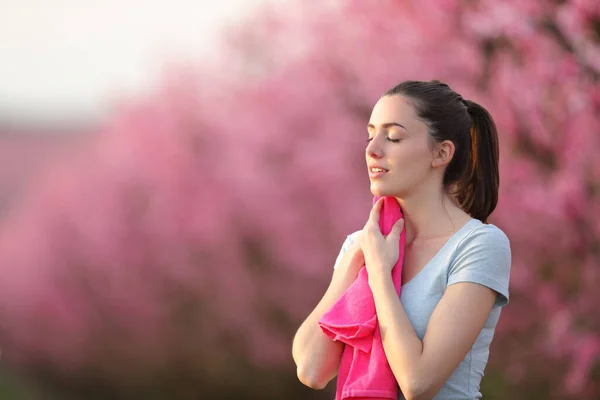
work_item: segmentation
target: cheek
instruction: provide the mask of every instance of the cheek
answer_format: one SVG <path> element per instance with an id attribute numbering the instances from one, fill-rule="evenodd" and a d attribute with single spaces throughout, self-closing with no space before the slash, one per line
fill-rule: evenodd
<path id="1" fill-rule="evenodd" d="M 402 166 L 402 169 L 422 169 L 427 163 L 428 158 L 428 153 L 422 149 L 413 147 L 408 147 L 399 149 L 390 157 L 393 158 L 394 165 Z"/>
<path id="2" fill-rule="evenodd" d="M 406 182 L 411 182 L 421 180 L 425 178 L 429 171 L 430 162 L 429 153 L 426 151 L 420 150 L 416 151 L 414 150 L 401 154 L 397 154 L 394 160 L 394 164 L 400 179 Z"/>

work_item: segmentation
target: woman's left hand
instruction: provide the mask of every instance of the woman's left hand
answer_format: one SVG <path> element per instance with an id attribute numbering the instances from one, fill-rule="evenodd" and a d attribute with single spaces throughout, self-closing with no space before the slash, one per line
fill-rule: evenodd
<path id="1" fill-rule="evenodd" d="M 381 206 L 383 202 L 383 196 L 377 200 L 372 209 L 368 220 L 363 229 L 363 236 L 361 244 L 369 279 L 387 277 L 391 278 L 391 272 L 399 257 L 399 241 L 401 232 L 404 226 L 404 219 L 400 218 L 394 225 L 388 235 L 384 236 L 381 232 L 379 224 Z"/>

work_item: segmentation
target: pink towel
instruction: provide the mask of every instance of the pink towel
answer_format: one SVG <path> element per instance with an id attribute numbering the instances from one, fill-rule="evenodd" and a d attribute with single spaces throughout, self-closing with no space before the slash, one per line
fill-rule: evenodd
<path id="1" fill-rule="evenodd" d="M 362 267 L 354 283 L 345 291 L 336 303 L 319 321 L 320 328 L 333 340 L 345 342 L 345 344 L 339 366 L 336 393 L 336 400 L 364 398 L 372 399 L 397 399 L 399 389 L 385 354 L 378 324 L 373 296 L 368 283 L 367 269 Z M 382 234 L 387 235 L 396 221 L 403 215 L 397 199 L 385 196 L 381 208 L 379 224 Z M 405 229 L 402 229 L 399 242 L 399 258 L 392 271 L 392 279 L 398 295 L 400 295 L 402 266 L 404 258 L 404 250 L 406 238 Z M 375 196 L 373 205 L 379 197 Z"/>

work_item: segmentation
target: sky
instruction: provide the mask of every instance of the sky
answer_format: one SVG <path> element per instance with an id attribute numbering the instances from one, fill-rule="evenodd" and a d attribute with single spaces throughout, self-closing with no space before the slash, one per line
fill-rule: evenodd
<path id="1" fill-rule="evenodd" d="M 120 93 L 135 95 L 152 88 L 152 83 L 156 81 L 164 60 L 190 61 L 199 60 L 214 50 L 215 38 L 220 27 L 237 23 L 265 0 L 222 0 L 214 1 L 190 0 L 0 0 L 0 118 L 19 121 L 67 121 L 71 119 L 94 119 L 107 112 L 110 98 Z"/>

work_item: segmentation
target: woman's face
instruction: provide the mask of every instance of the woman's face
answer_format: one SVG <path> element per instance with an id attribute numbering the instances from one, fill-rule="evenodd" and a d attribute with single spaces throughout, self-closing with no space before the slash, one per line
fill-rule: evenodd
<path id="1" fill-rule="evenodd" d="M 374 107 L 368 125 L 368 133 L 369 141 L 366 150 L 366 160 L 370 181 L 371 192 L 378 196 L 390 196 L 406 198 L 407 194 L 415 192 L 431 175 L 431 171 L 433 156 L 427 125 L 418 118 L 412 105 L 401 95 L 383 96 Z M 374 166 L 380 167 L 386 170 L 384 173 L 371 171 Z"/>

